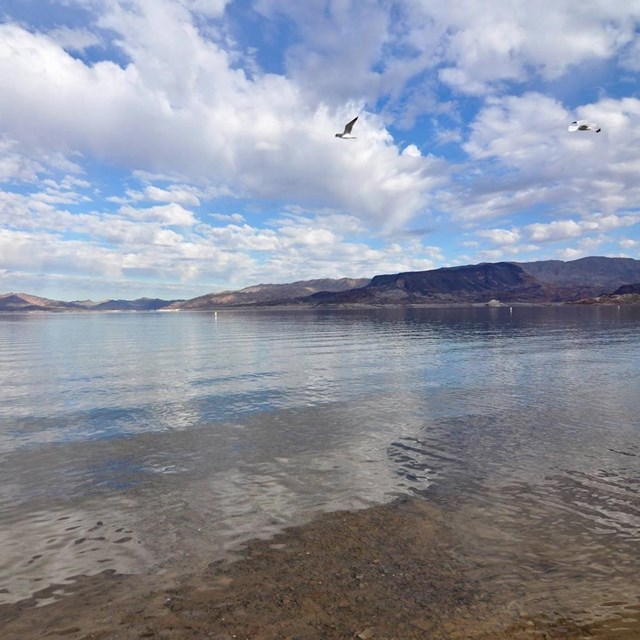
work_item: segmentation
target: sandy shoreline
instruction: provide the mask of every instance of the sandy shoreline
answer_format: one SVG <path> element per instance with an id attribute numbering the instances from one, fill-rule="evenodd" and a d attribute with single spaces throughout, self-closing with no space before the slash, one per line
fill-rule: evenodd
<path id="1" fill-rule="evenodd" d="M 307 525 L 287 529 L 270 540 L 252 540 L 237 558 L 214 563 L 193 575 L 127 576 L 110 573 L 78 578 L 74 585 L 46 589 L 38 597 L 65 592 L 56 602 L 35 608 L 35 598 L 0 607 L 0 627 L 2 640 L 29 640 L 33 638 L 64 638 L 68 640 L 156 638 L 277 639 L 346 638 L 455 640 L 578 639 L 594 638 L 628 640 L 640 637 L 640 609 L 626 606 L 624 624 L 614 608 L 611 619 L 583 626 L 564 619 L 517 613 L 506 593 L 493 593 L 489 585 L 476 583 L 464 561 L 455 550 L 455 537 L 440 511 L 419 499 L 407 499 L 358 511 L 323 514 Z"/>

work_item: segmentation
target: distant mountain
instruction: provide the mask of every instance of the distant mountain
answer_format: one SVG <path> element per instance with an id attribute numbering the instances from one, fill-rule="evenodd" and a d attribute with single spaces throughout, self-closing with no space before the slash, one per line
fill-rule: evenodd
<path id="1" fill-rule="evenodd" d="M 5 312 L 28 311 L 70 311 L 74 310 L 97 311 L 141 311 L 162 309 L 178 301 L 172 300 L 168 301 L 159 299 L 141 298 L 133 301 L 121 300 L 111 300 L 96 302 L 90 300 L 66 302 L 44 298 L 22 293 L 8 293 L 0 296 L 0 310 Z"/>
<path id="2" fill-rule="evenodd" d="M 525 272 L 542 282 L 565 289 L 565 297 L 574 300 L 580 298 L 596 296 L 604 292 L 610 292 L 623 285 L 640 282 L 640 261 L 630 258 L 587 257 L 576 260 L 568 261 L 553 260 L 532 262 L 516 262 Z"/>
<path id="3" fill-rule="evenodd" d="M 132 301 L 122 300 L 109 300 L 97 303 L 85 304 L 84 308 L 92 310 L 105 311 L 115 310 L 120 311 L 153 311 L 165 308 L 183 301 L 168 301 L 160 299 L 143 297 Z"/>
<path id="4" fill-rule="evenodd" d="M 24 293 L 9 293 L 0 296 L 0 310 L 5 312 L 9 311 L 13 312 L 18 311 L 60 311 L 74 309 L 73 303 L 67 303 L 48 299 Z"/>
<path id="5" fill-rule="evenodd" d="M 208 294 L 185 301 L 173 304 L 168 308 L 190 310 L 201 310 L 216 309 L 222 307 L 233 307 L 288 304 L 296 302 L 318 292 L 337 292 L 349 290 L 356 290 L 369 283 L 369 279 L 341 278 L 343 279 L 320 279 L 296 282 L 288 284 L 262 284 L 249 287 L 236 291 L 229 291 L 217 294 Z"/>
<path id="6" fill-rule="evenodd" d="M 61 302 L 22 293 L 0 294 L 0 311 L 66 311 L 73 310 L 96 311 L 196 310 L 289 305 L 363 305 L 485 303 L 490 301 L 543 303 L 558 302 L 609 303 L 613 301 L 634 303 L 640 281 L 640 260 L 628 258 L 589 257 L 571 261 L 550 260 L 546 261 L 485 263 L 387 275 L 377 275 L 370 279 L 362 278 L 320 279 L 281 284 L 261 284 L 238 290 L 200 296 L 189 300 L 170 300 L 152 299 Z"/>
<path id="7" fill-rule="evenodd" d="M 435 269 L 428 271 L 412 272 L 375 276 L 368 285 L 360 289 L 330 294 L 322 292 L 311 296 L 306 300 L 320 304 L 359 304 L 456 303 L 488 302 L 493 299 L 515 302 L 543 302 L 560 301 L 555 289 L 526 273 L 520 266 L 506 262 L 501 262 Z"/>

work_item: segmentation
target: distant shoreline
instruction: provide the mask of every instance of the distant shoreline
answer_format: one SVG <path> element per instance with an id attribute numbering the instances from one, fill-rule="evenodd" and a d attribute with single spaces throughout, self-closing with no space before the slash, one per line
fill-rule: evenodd
<path id="1" fill-rule="evenodd" d="M 358 303 L 348 304 L 324 304 L 314 305 L 300 304 L 229 306 L 206 309 L 143 309 L 139 310 L 131 309 L 96 310 L 79 308 L 75 309 L 56 308 L 50 309 L 0 309 L 0 315 L 86 314 L 128 314 L 173 313 L 209 313 L 243 311 L 347 311 L 352 310 L 411 309 L 482 308 L 497 309 L 504 308 L 581 307 L 635 307 L 640 306 L 640 301 L 627 302 L 621 301 L 578 301 L 574 302 L 502 302 L 496 305 L 480 302 L 413 303 L 367 304 Z"/>

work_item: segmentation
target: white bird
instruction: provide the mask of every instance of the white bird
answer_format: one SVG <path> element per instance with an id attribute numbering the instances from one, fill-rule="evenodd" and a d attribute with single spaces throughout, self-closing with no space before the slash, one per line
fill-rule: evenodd
<path id="1" fill-rule="evenodd" d="M 601 127 L 594 123 L 590 122 L 586 120 L 579 120 L 573 122 L 569 125 L 568 130 L 572 132 L 579 131 L 586 131 L 588 130 L 597 132 L 601 132 Z"/>
<path id="2" fill-rule="evenodd" d="M 335 136 L 336 137 L 344 139 L 354 139 L 357 137 L 350 134 L 354 125 L 358 118 L 357 115 L 355 118 L 346 124 L 343 133 L 336 133 Z"/>

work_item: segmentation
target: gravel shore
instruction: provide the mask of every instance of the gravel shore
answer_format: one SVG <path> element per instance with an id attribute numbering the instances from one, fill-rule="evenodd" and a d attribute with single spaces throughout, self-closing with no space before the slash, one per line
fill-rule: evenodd
<path id="1" fill-rule="evenodd" d="M 455 549 L 455 533 L 449 529 L 441 512 L 419 499 L 407 499 L 359 511 L 324 514 L 305 526 L 288 528 L 270 540 L 253 540 L 234 558 L 212 564 L 193 575 L 124 576 L 111 573 L 79 578 L 70 586 L 52 587 L 37 595 L 41 599 L 49 594 L 58 598 L 49 605 L 35 607 L 35 598 L 0 607 L 0 627 L 2 640 L 28 640 L 38 638 L 63 638 L 67 640 L 160 638 L 165 639 L 199 638 L 268 640 L 272 639 L 449 640 L 601 639 L 628 640 L 640 637 L 640 610 L 626 610 L 624 625 L 617 616 L 591 625 L 577 624 L 565 619 L 517 615 L 506 599 L 472 580 L 464 560 Z"/>

